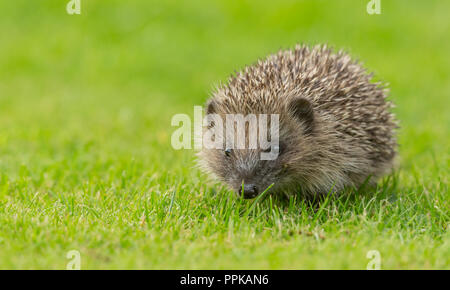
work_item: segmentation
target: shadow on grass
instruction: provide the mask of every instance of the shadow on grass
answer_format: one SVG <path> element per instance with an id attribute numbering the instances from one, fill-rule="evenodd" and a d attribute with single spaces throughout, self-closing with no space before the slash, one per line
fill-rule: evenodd
<path id="1" fill-rule="evenodd" d="M 403 184 L 399 184 L 399 173 L 395 172 L 379 181 L 375 186 L 363 186 L 359 188 L 349 188 L 338 194 L 318 195 L 312 195 L 306 196 L 300 192 L 291 195 L 267 194 L 251 200 L 244 199 L 217 184 L 212 191 L 209 186 L 202 200 L 204 211 L 202 211 L 202 219 L 212 216 L 214 221 L 223 225 L 224 232 L 232 224 L 235 229 L 241 225 L 254 227 L 261 231 L 268 229 L 277 229 L 281 230 L 330 227 L 338 227 L 349 228 L 353 227 L 374 228 L 381 232 L 391 229 L 404 230 L 413 236 L 422 235 L 427 233 L 438 239 L 442 236 L 449 221 L 448 213 L 445 212 L 446 196 L 439 186 L 435 188 L 431 188 L 423 186 Z"/>
<path id="2" fill-rule="evenodd" d="M 395 201 L 397 198 L 397 192 L 402 191 L 398 186 L 398 173 L 394 173 L 386 177 L 375 185 L 369 185 L 367 182 L 358 188 L 348 188 L 341 192 L 333 192 L 331 191 L 327 194 L 305 194 L 300 191 L 295 194 L 271 194 L 270 192 L 262 198 L 249 201 L 252 205 L 259 202 L 262 205 L 267 204 L 267 201 L 270 200 L 270 204 L 283 210 L 295 208 L 302 208 L 306 206 L 317 211 L 326 204 L 331 206 L 336 204 L 343 205 L 349 205 L 357 203 L 363 200 L 370 200 L 374 199 L 378 201 L 384 200 Z"/>

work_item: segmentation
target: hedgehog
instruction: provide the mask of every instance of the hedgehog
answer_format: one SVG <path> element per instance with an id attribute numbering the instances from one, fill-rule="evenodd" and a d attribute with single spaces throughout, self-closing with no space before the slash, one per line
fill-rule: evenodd
<path id="1" fill-rule="evenodd" d="M 359 61 L 353 59 L 344 50 L 336 51 L 326 45 L 296 45 L 294 49 L 282 50 L 259 61 L 230 76 L 226 83 L 220 84 L 215 88 L 205 107 L 206 114 L 219 116 L 225 118 L 228 114 L 257 115 L 263 114 L 279 116 L 277 157 L 273 160 L 261 160 L 260 155 L 264 148 L 243 149 L 227 148 L 225 139 L 222 148 L 204 148 L 198 153 L 201 166 L 205 171 L 229 186 L 229 188 L 245 198 L 254 198 L 269 188 L 271 193 L 300 194 L 311 196 L 342 192 L 346 188 L 358 188 L 364 184 L 376 185 L 377 180 L 392 170 L 397 148 L 395 132 L 398 127 L 396 118 L 391 111 L 393 104 L 387 100 L 388 90 L 384 83 L 373 81 L 373 74 L 368 72 Z M 216 123 L 212 122 L 204 130 L 214 127 Z"/>

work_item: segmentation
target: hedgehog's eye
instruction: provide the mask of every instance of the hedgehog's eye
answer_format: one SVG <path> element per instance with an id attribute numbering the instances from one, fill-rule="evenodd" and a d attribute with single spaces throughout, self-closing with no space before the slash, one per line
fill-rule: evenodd
<path id="1" fill-rule="evenodd" d="M 232 152 L 232 149 L 229 149 L 229 148 L 224 151 L 224 152 L 227 157 L 230 157 Z"/>

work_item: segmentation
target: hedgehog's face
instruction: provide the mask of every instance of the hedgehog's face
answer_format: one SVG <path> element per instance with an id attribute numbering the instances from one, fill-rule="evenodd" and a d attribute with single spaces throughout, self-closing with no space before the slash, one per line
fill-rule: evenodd
<path id="1" fill-rule="evenodd" d="M 224 180 L 237 194 L 242 194 L 244 198 L 253 198 L 264 191 L 272 184 L 276 184 L 279 179 L 280 174 L 283 170 L 282 157 L 279 157 L 273 160 L 261 160 L 261 153 L 267 150 L 254 149 L 250 150 L 246 149 L 232 149 L 228 148 L 222 151 L 218 150 L 216 154 L 222 155 L 222 159 L 221 170 L 215 171 L 223 181 Z"/>
<path id="2" fill-rule="evenodd" d="M 281 116 L 277 136 L 277 140 L 272 140 L 271 136 L 273 132 L 269 132 L 270 145 L 262 149 L 259 145 L 254 149 L 238 149 L 225 146 L 219 149 L 204 149 L 200 154 L 203 160 L 203 164 L 216 176 L 227 184 L 237 193 L 245 198 L 254 198 L 266 190 L 269 186 L 273 184 L 270 191 L 275 192 L 281 191 L 298 183 L 298 179 L 292 165 L 298 155 L 299 147 L 308 138 L 304 138 L 313 128 L 313 112 L 310 103 L 300 97 L 287 104 L 286 112 L 280 114 L 288 114 L 285 116 Z M 226 134 L 222 134 L 221 141 L 223 138 L 223 144 L 228 144 Z M 251 130 L 246 126 L 246 136 L 248 137 Z M 207 111 L 211 115 L 210 104 Z M 247 137 L 246 146 L 250 143 Z M 233 139 L 236 140 L 236 134 Z"/>

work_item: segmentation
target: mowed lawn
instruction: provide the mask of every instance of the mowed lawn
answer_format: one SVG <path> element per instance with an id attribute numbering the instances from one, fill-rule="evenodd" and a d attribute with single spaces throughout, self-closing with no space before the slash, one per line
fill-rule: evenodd
<path id="1" fill-rule="evenodd" d="M 41 0 L 0 1 L 0 269 L 65 269 L 68 262 L 66 255 L 69 250 L 79 250 L 82 269 L 254 269 L 365 269 L 371 260 L 366 254 L 372 250 L 379 251 L 381 269 L 450 269 L 449 199 L 450 103 L 450 1 L 382 1 L 381 15 L 367 15 L 365 1 L 87 1 L 81 0 L 81 15 L 67 15 L 65 8 L 67 1 Z M 381 80 L 390 84 L 391 98 L 396 104 L 395 112 L 400 120 L 398 169 L 379 183 L 378 188 L 346 193 L 340 197 L 328 197 L 312 204 L 298 197 L 287 200 L 271 197 L 256 201 L 241 200 L 222 185 L 211 180 L 197 169 L 194 150 L 175 151 L 171 146 L 171 117 L 178 112 L 193 115 L 193 105 L 203 105 L 214 85 L 236 70 L 282 48 L 292 48 L 296 43 L 326 43 L 346 50 L 359 59 Z"/>

